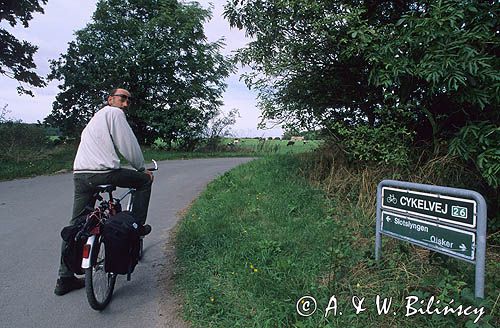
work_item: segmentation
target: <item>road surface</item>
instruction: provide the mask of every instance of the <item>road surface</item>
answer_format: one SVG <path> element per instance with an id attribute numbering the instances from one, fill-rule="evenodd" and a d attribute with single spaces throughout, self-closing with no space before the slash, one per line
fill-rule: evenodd
<path id="1" fill-rule="evenodd" d="M 85 288 L 62 296 L 55 296 L 53 292 L 57 275 L 61 239 L 59 232 L 68 222 L 72 207 L 73 189 L 71 173 L 51 176 L 45 176 L 4 182 L 0 182 L 0 267 L 0 327 L 87 327 L 186 327 L 179 316 L 178 301 L 170 292 L 171 282 L 167 281 L 171 278 L 172 250 L 165 246 L 169 241 L 170 231 L 179 219 L 178 212 L 186 208 L 212 179 L 230 169 L 252 159 L 246 158 L 174 160 L 161 162 L 155 176 L 147 222 L 153 226 L 153 232 L 145 238 L 143 258 L 134 271 L 131 281 L 127 282 L 123 274 L 118 277 L 112 301 L 104 311 L 98 312 L 91 309 L 86 300 Z"/>

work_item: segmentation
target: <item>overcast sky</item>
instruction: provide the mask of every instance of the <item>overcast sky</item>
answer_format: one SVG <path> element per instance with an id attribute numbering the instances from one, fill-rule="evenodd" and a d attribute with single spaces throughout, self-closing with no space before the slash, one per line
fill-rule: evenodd
<path id="1" fill-rule="evenodd" d="M 39 47 L 35 57 L 38 75 L 45 76 L 49 73 L 49 59 L 56 59 L 67 50 L 67 43 L 75 39 L 73 33 L 89 23 L 96 6 L 96 0 L 49 0 L 44 8 L 45 14 L 35 14 L 33 20 L 29 21 L 30 26 L 25 29 L 19 24 L 13 29 L 4 21 L 0 24 L 19 39 L 25 40 Z M 58 82 L 54 81 L 44 88 L 32 88 L 35 98 L 27 95 L 18 95 L 16 89 L 18 82 L 0 75 L 0 109 L 7 103 L 10 117 L 27 122 L 41 121 L 51 112 L 52 104 L 58 91 L 57 86 Z M 233 128 L 233 132 L 240 137 L 269 136 L 280 136 L 283 131 L 279 128 L 264 130 L 257 130 L 260 113 L 256 106 L 256 97 L 254 92 L 249 90 L 244 83 L 239 81 L 241 71 L 227 78 L 228 87 L 223 97 L 224 105 L 222 109 L 226 112 L 233 108 L 238 108 L 241 116 Z M 245 45 L 247 41 L 243 32 L 236 29 L 230 29 L 228 24 L 222 16 L 224 0 L 198 0 L 200 4 L 206 8 L 213 4 L 211 21 L 205 24 L 205 33 L 209 41 L 215 41 L 221 38 L 225 39 L 226 47 L 223 54 L 229 54 L 234 50 Z"/>

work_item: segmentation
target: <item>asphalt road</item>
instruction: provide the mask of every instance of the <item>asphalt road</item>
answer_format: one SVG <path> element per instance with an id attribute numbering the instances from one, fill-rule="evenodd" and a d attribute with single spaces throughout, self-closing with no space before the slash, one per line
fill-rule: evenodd
<path id="1" fill-rule="evenodd" d="M 53 291 L 57 277 L 60 247 L 60 229 L 67 224 L 72 207 L 72 174 L 65 174 L 10 181 L 0 183 L 0 279 L 0 327 L 121 327 L 184 327 L 178 316 L 177 299 L 169 293 L 169 284 L 164 281 L 170 277 L 169 269 L 172 253 L 165 246 L 169 240 L 170 231 L 179 219 L 177 213 L 188 206 L 212 179 L 230 169 L 252 159 L 246 158 L 227 158 L 166 161 L 159 163 L 159 170 L 155 175 L 147 222 L 153 226 L 153 232 L 145 239 L 144 256 L 132 275 L 132 281 L 126 282 L 126 276 L 118 276 L 113 298 L 109 306 L 102 312 L 95 311 L 88 305 L 84 288 L 62 296 L 54 296 Z"/>

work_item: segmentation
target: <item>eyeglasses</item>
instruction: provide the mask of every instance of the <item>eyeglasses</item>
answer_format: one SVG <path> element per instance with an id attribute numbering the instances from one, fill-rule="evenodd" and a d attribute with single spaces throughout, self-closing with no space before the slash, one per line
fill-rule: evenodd
<path id="1" fill-rule="evenodd" d="M 110 96 L 112 96 L 112 97 L 116 96 L 120 97 L 121 101 L 123 102 L 128 101 L 130 104 L 132 101 L 132 97 L 124 94 L 115 94 Z"/>

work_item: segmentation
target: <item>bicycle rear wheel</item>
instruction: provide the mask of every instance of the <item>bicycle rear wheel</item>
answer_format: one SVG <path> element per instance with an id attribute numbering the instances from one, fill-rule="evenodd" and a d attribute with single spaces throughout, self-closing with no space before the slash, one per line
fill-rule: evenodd
<path id="1" fill-rule="evenodd" d="M 141 260 L 143 255 L 143 251 L 144 237 L 142 236 L 140 237 L 139 246 L 139 254 L 138 259 Z"/>
<path id="2" fill-rule="evenodd" d="M 104 244 L 101 235 L 95 239 L 93 247 L 93 253 L 92 266 L 85 270 L 85 285 L 87 298 L 91 307 L 96 310 L 103 310 L 110 302 L 113 292 L 116 280 L 116 275 L 105 272 L 105 261 L 106 257 Z"/>

